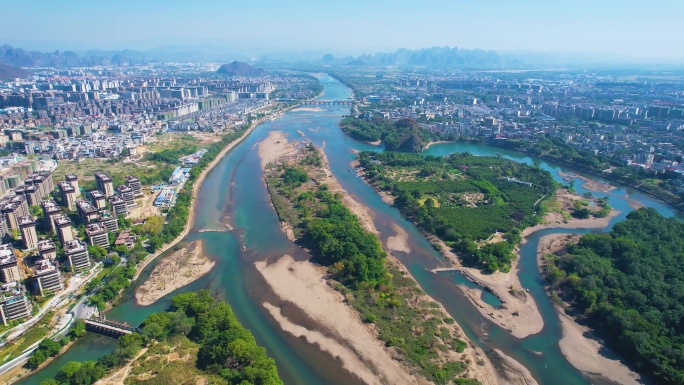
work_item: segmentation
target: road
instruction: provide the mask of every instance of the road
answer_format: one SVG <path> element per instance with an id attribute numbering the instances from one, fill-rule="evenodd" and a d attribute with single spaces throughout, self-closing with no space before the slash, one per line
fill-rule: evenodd
<path id="1" fill-rule="evenodd" d="M 21 354 L 10 361 L 0 366 L 0 374 L 3 374 L 17 366 L 22 365 L 26 362 L 44 339 L 43 338 L 25 349 Z M 61 317 L 57 326 L 58 327 L 58 331 L 50 337 L 54 340 L 58 340 L 68 333 L 69 329 L 75 318 L 73 315 L 68 313 Z"/>
<path id="2" fill-rule="evenodd" d="M 84 277 L 79 274 L 71 278 L 69 285 L 66 290 L 63 291 L 51 298 L 39 311 L 36 315 L 23 323 L 8 331 L 1 335 L 0 338 L 4 337 L 6 341 L 11 341 L 19 336 L 42 319 L 45 314 L 55 308 L 60 306 L 64 302 L 69 300 L 69 296 L 98 274 L 102 267 L 102 263 L 98 263 L 90 272 L 88 276 Z"/>

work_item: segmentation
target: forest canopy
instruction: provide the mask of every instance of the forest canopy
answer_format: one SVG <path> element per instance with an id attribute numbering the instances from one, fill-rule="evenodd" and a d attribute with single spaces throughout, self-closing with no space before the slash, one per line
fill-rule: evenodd
<path id="1" fill-rule="evenodd" d="M 571 304 L 574 310 L 584 315 L 589 323 L 606 341 L 608 345 L 623 355 L 640 371 L 650 374 L 661 383 L 672 384 L 684 384 L 684 229 L 681 221 L 675 218 L 665 218 L 653 209 L 645 208 L 628 214 L 626 221 L 615 225 L 611 232 L 603 234 L 589 234 L 582 237 L 578 244 L 569 246 L 567 254 L 562 256 L 546 256 L 550 262 L 545 268 L 546 277 L 552 288 Z"/>

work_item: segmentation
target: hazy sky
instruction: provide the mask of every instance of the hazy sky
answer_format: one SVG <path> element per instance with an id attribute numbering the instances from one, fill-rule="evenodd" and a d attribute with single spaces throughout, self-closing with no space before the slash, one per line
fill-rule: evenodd
<path id="1" fill-rule="evenodd" d="M 356 54 L 381 50 L 443 46 L 505 50 L 583 52 L 624 55 L 636 58 L 684 59 L 684 22 L 684 0 L 497 0 L 403 1 L 349 0 L 345 1 L 227 0 L 4 0 L 0 5 L 0 42 L 32 49 L 50 50 L 115 49 L 149 49 L 161 46 L 217 46 L 242 50 L 253 48 L 286 49 L 317 49 Z"/>

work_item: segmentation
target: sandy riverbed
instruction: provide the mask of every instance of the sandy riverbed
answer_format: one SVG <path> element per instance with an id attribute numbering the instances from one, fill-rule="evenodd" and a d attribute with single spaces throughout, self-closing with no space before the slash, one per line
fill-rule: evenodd
<path id="1" fill-rule="evenodd" d="M 282 314 L 278 302 L 267 301 L 263 304 L 285 331 L 299 337 L 305 338 L 309 343 L 316 344 L 323 350 L 339 358 L 344 368 L 359 377 L 367 384 L 411 384 L 418 383 L 417 379 L 411 375 L 396 361 L 388 353 L 379 341 L 371 333 L 368 326 L 363 324 L 356 313 L 343 303 L 343 295 L 328 286 L 324 278 L 328 269 L 319 267 L 308 261 L 295 261 L 288 255 L 269 265 L 264 262 L 257 262 L 256 266 L 276 294 L 281 300 L 290 302 L 321 326 L 322 330 L 310 330 L 294 323 Z"/>
<path id="2" fill-rule="evenodd" d="M 322 334 L 315 330 L 309 330 L 284 317 L 278 305 L 270 302 L 263 304 L 283 329 L 294 335 L 303 337 L 341 359 L 345 368 L 352 368 L 366 383 L 414 383 L 417 379 L 409 374 L 408 369 L 395 362 L 389 349 L 383 348 L 371 326 L 362 323 L 355 311 L 343 303 L 340 294 L 328 286 L 324 278 L 326 273 L 324 268 L 319 269 L 309 262 L 297 262 L 286 256 L 268 266 L 265 262 L 257 263 L 257 267 L 281 301 L 294 304 L 321 325 L 331 325 L 330 330 L 344 330 L 343 336 L 338 337 L 336 333 Z M 507 375 L 505 379 L 498 374 L 483 351 L 471 343 L 463 354 L 470 363 L 467 375 L 476 378 L 485 384 L 512 383 L 534 383 L 524 379 L 528 376 L 515 365 L 506 365 Z M 326 166 L 325 176 L 319 177 L 318 182 L 327 184 L 332 192 L 342 192 L 344 204 L 359 218 L 361 224 L 367 231 L 378 234 L 374 224 L 372 214 L 369 209 L 352 198 L 342 187 Z M 395 235 L 389 237 L 384 246 L 385 250 L 411 251 L 408 245 L 408 235 L 400 227 L 395 226 Z M 286 143 L 274 135 L 265 149 L 264 156 L 270 157 L 270 153 L 279 151 L 278 147 L 288 147 Z M 409 272 L 388 252 L 390 262 L 394 264 L 410 278 Z M 455 335 L 465 336 L 457 324 L 451 324 Z M 391 373 L 378 369 L 378 365 L 389 368 Z M 353 352 L 347 347 L 351 341 L 356 348 Z M 447 311 L 439 303 L 441 312 L 447 317 Z M 325 166 L 328 164 L 324 152 L 322 155 Z M 427 300 L 435 302 L 432 298 L 425 296 Z M 453 351 L 446 354 L 458 354 Z"/>
<path id="3" fill-rule="evenodd" d="M 588 327 L 579 324 L 569 316 L 565 314 L 564 310 L 557 307 L 563 331 L 563 336 L 559 343 L 562 352 L 573 366 L 590 377 L 603 377 L 620 384 L 639 384 L 640 375 L 632 371 L 618 360 L 605 353 L 605 350 L 600 342 L 592 336 L 591 331 Z M 543 255 L 557 252 L 565 247 L 570 242 L 577 242 L 580 236 L 573 234 L 551 234 L 540 238 L 537 253 L 538 264 L 541 268 Z"/>
<path id="4" fill-rule="evenodd" d="M 558 170 L 558 175 L 564 178 L 573 178 L 579 179 L 583 181 L 582 187 L 588 190 L 598 192 L 607 193 L 617 188 L 607 183 L 599 182 L 593 179 L 576 174 L 572 173 L 566 173 Z"/>
<path id="5" fill-rule="evenodd" d="M 151 305 L 164 296 L 176 290 L 193 282 L 208 273 L 214 267 L 215 262 L 208 259 L 203 253 L 202 241 L 195 241 L 185 247 L 164 258 L 164 260 L 155 267 L 147 280 L 136 289 L 135 296 L 137 304 L 144 306 Z"/>

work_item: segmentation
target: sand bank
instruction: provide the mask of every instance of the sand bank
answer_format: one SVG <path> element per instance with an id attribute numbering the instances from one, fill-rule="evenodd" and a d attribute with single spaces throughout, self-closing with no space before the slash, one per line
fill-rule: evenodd
<path id="1" fill-rule="evenodd" d="M 287 138 L 283 132 L 279 131 L 272 131 L 263 141 L 258 144 L 258 153 L 261 160 L 261 165 L 262 169 L 265 169 L 267 165 L 279 161 L 293 160 L 300 151 L 297 147 L 296 142 L 288 142 Z"/>
<path id="2" fill-rule="evenodd" d="M 296 262 L 289 256 L 284 256 L 270 266 L 263 262 L 256 262 L 256 266 L 266 281 L 280 299 L 292 303 L 320 325 L 322 330 L 310 330 L 294 323 L 281 314 L 278 303 L 267 302 L 263 304 L 285 331 L 299 337 L 304 337 L 308 342 L 319 345 L 321 349 L 340 359 L 344 368 L 360 377 L 366 384 L 411 384 L 418 383 L 417 379 L 409 374 L 389 353 L 369 329 L 373 327 L 363 323 L 355 312 L 343 303 L 344 297 L 340 293 L 329 287 L 324 278 L 327 273 L 327 268 L 319 267 L 307 261 Z"/>
<path id="3" fill-rule="evenodd" d="M 135 296 L 137 304 L 144 306 L 151 305 L 164 296 L 176 290 L 193 282 L 208 273 L 214 267 L 215 262 L 208 259 L 203 253 L 202 241 L 196 241 L 164 258 L 163 261 L 156 266 L 146 281 L 136 289 Z"/>
<path id="4" fill-rule="evenodd" d="M 632 371 L 617 359 L 611 356 L 597 339 L 591 333 L 591 329 L 579 324 L 569 316 L 561 308 L 557 307 L 563 331 L 563 336 L 559 343 L 562 353 L 574 367 L 583 372 L 590 377 L 603 377 L 620 384 L 639 384 L 640 375 Z M 537 260 L 541 268 L 543 255 L 560 251 L 570 242 L 577 242 L 581 236 L 573 234 L 552 234 L 541 237 L 537 249 Z"/>
<path id="5" fill-rule="evenodd" d="M 588 190 L 598 192 L 603 192 L 605 193 L 616 189 L 616 187 L 609 184 L 600 182 L 593 179 L 576 174 L 572 173 L 567 173 L 562 171 L 558 171 L 558 175 L 562 177 L 562 178 L 573 179 L 575 178 L 583 181 L 582 187 Z"/>

